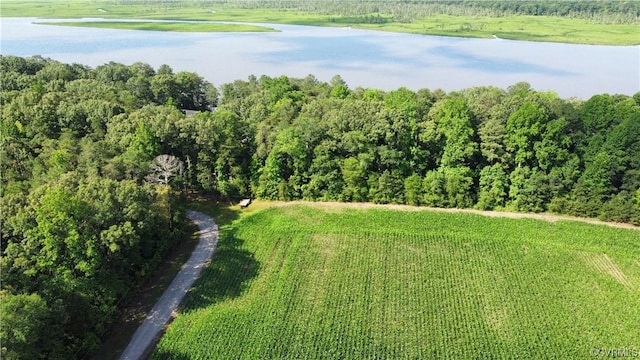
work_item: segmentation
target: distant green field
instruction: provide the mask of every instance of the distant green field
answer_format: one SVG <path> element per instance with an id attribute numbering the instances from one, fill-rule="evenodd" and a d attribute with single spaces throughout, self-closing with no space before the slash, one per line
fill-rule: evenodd
<path id="1" fill-rule="evenodd" d="M 266 27 L 242 24 L 210 23 L 196 23 L 174 22 L 134 22 L 112 21 L 85 21 L 81 22 L 39 22 L 39 24 L 62 26 L 69 26 L 99 28 L 126 29 L 131 30 L 164 31 L 187 32 L 262 32 L 277 31 L 274 29 Z"/>
<path id="2" fill-rule="evenodd" d="M 379 25 L 362 25 L 363 28 L 412 33 L 453 36 L 488 38 L 495 36 L 503 39 L 537 41 L 577 43 L 582 44 L 620 45 L 635 45 L 640 44 L 640 26 L 625 24 L 614 24 L 606 25 L 591 23 L 585 20 L 543 16 L 516 16 L 497 18 L 477 17 L 436 16 L 416 22 L 407 24 L 390 23 Z"/>
<path id="3" fill-rule="evenodd" d="M 495 35 L 500 38 L 522 40 L 591 44 L 618 45 L 640 45 L 640 24 L 600 24 L 581 19 L 540 16 L 513 16 L 497 17 L 451 16 L 440 15 L 426 18 L 408 23 L 394 21 L 390 15 L 381 15 L 387 22 L 380 24 L 369 24 L 361 17 L 347 17 L 298 11 L 270 9 L 243 9 L 216 3 L 213 9 L 203 2 L 126 2 L 73 0 L 67 1 L 39 1 L 3 0 L 0 4 L 0 13 L 2 17 L 88 18 L 95 17 L 120 19 L 210 20 L 267 23 L 298 24 L 303 25 L 352 27 L 397 32 L 465 37 L 490 38 Z M 229 28 L 211 28 L 209 31 L 229 31 Z"/>
<path id="4" fill-rule="evenodd" d="M 153 354 L 152 359 L 249 359 L 470 358 L 589 358 L 594 349 L 639 349 L 640 319 L 640 232 L 566 221 L 551 223 L 538 220 L 494 218 L 471 214 L 321 206 L 292 205 L 256 211 L 223 228 L 217 252 Z"/>

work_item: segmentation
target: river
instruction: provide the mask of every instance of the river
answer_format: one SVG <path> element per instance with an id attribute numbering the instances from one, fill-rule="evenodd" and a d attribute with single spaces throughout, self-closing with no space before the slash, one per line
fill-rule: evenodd
<path id="1" fill-rule="evenodd" d="M 184 70 L 196 72 L 216 85 L 256 75 L 304 77 L 310 74 L 323 81 L 328 81 L 335 75 L 340 75 L 351 88 L 368 87 L 391 90 L 404 86 L 414 90 L 425 88 L 452 91 L 475 86 L 492 85 L 504 88 L 521 81 L 529 82 L 536 90 L 553 90 L 563 97 L 587 98 L 600 93 L 618 93 L 632 95 L 640 90 L 640 46 L 603 46 L 517 41 L 498 39 L 475 39 L 393 33 L 345 28 L 333 28 L 287 25 L 268 25 L 280 32 L 258 33 L 188 33 L 124 30 L 38 25 L 30 18 L 1 18 L 1 54 L 24 56 L 40 55 L 68 63 L 78 63 L 94 67 L 112 61 L 127 64 L 144 62 L 156 67 L 166 63 L 176 71 Z"/>

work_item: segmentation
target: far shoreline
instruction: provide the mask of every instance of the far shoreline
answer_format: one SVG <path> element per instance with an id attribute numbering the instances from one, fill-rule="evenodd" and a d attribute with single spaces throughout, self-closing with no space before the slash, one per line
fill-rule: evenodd
<path id="1" fill-rule="evenodd" d="M 280 32 L 280 30 L 268 26 L 270 25 L 287 25 L 313 27 L 339 27 L 349 30 L 363 30 L 405 34 L 476 39 L 487 39 L 554 43 L 572 45 L 631 47 L 640 47 L 640 43 L 619 44 L 597 43 L 550 41 L 540 40 L 535 38 L 517 37 L 512 38 L 494 33 L 486 35 L 473 34 L 461 35 L 447 33 L 429 32 L 397 31 L 379 29 L 356 25 L 338 26 L 334 24 L 309 24 L 274 22 L 270 23 L 221 20 L 175 19 L 144 19 L 126 18 L 116 19 L 100 17 L 82 18 L 75 19 L 71 18 L 56 18 L 22 17 L 26 19 L 33 18 L 33 23 L 39 25 L 66 26 L 90 28 L 147 31 L 220 33 L 227 32 Z M 0 16 L 0 18 L 21 18 L 19 17 L 7 17 Z M 70 21 L 51 21 L 53 20 L 72 20 Z"/>
<path id="2" fill-rule="evenodd" d="M 168 22 L 148 21 L 136 21 L 106 20 L 102 21 L 63 21 L 59 22 L 43 21 L 37 21 L 33 24 L 44 25 L 82 27 L 89 28 L 112 29 L 126 30 L 149 31 L 186 32 L 278 32 L 278 30 L 269 27 L 237 23 L 238 24 L 223 23 L 203 22 L 199 23 L 195 22 L 186 22 L 172 21 Z"/>
<path id="3" fill-rule="evenodd" d="M 253 24 L 293 25 L 348 28 L 400 33 L 467 38 L 477 38 L 513 40 L 570 44 L 624 46 L 640 46 L 640 22 L 624 23 L 601 23 L 585 19 L 546 15 L 510 15 L 506 16 L 456 15 L 439 14 L 415 19 L 409 22 L 398 21 L 390 14 L 383 13 L 355 16 L 269 8 L 238 8 L 222 6 L 214 9 L 188 5 L 164 8 L 141 4 L 126 6 L 105 1 L 49 2 L 41 6 L 33 6 L 34 2 L 24 2 L 16 0 L 0 1 L 0 18 L 33 17 L 41 19 L 69 19 L 69 26 L 89 26 L 85 24 L 75 24 L 77 19 L 87 18 L 92 19 L 100 18 L 117 20 L 140 20 L 142 29 L 134 29 L 117 24 L 111 26 L 117 29 L 200 32 L 226 32 L 275 31 L 261 28 L 246 29 L 230 25 Z M 228 27 L 192 30 L 186 24 L 167 29 L 151 23 L 158 20 L 183 21 L 214 21 L 227 23 Z"/>

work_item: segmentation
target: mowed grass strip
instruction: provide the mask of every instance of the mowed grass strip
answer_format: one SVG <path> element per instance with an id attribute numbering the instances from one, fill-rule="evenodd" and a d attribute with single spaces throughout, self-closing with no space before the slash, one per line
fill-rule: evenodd
<path id="1" fill-rule="evenodd" d="M 76 22 L 38 22 L 38 24 L 81 27 L 118 29 L 156 31 L 191 32 L 273 32 L 277 30 L 266 27 L 243 24 L 209 23 L 175 22 L 159 22 L 105 21 L 80 21 Z"/>
<path id="2" fill-rule="evenodd" d="M 565 221 L 552 223 L 538 220 L 495 218 L 472 214 L 455 214 L 438 212 L 316 207 L 307 204 L 269 208 L 240 218 L 222 232 L 217 254 L 190 294 L 181 313 L 169 327 L 153 355 L 152 359 L 199 358 L 283 359 L 370 358 L 587 358 L 591 349 L 636 346 L 640 327 L 640 235 L 639 231 Z"/>

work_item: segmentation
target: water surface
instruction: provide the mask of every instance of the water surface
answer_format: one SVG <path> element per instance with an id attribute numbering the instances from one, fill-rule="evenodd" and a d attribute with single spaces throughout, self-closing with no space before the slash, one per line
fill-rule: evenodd
<path id="1" fill-rule="evenodd" d="M 256 75 L 303 77 L 312 74 L 322 81 L 328 81 L 335 75 L 340 75 L 351 88 L 359 86 L 391 90 L 403 86 L 416 90 L 421 88 L 455 90 L 476 86 L 493 85 L 504 88 L 524 80 L 539 90 L 554 90 L 564 97 L 586 98 L 599 93 L 619 93 L 632 95 L 640 90 L 640 46 L 602 46 L 516 41 L 497 39 L 474 39 L 390 33 L 364 30 L 286 25 L 267 25 L 281 31 L 268 33 L 188 33 L 103 29 L 42 25 L 34 24 L 35 19 L 21 18 L 1 18 L 1 54 L 6 55 L 31 56 L 40 55 L 65 62 L 85 64 L 93 67 L 112 61 L 126 64 L 144 62 L 156 67 L 166 63 L 176 71 L 195 71 L 216 85 Z"/>

